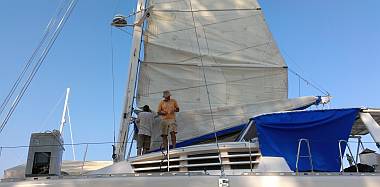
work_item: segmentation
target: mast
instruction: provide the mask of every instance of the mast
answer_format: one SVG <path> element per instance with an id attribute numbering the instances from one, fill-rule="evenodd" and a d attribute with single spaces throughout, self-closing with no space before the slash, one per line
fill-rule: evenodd
<path id="1" fill-rule="evenodd" d="M 140 51 L 142 32 L 142 28 L 143 24 L 141 24 L 141 19 L 143 18 L 145 7 L 145 0 L 138 0 L 137 4 L 135 20 L 134 29 L 133 33 L 132 46 L 130 54 L 129 75 L 124 98 L 123 112 L 122 112 L 119 131 L 118 140 L 116 148 L 116 157 L 114 161 L 118 162 L 125 159 L 125 155 L 126 147 L 128 139 L 129 127 L 133 104 L 135 92 L 135 84 L 139 61 Z"/>

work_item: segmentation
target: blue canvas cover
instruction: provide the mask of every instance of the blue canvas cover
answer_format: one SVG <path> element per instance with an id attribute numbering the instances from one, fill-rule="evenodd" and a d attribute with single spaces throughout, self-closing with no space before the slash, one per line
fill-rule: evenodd
<path id="1" fill-rule="evenodd" d="M 340 160 L 338 142 L 340 140 L 348 140 L 355 119 L 360 109 L 355 108 L 349 109 L 336 109 L 326 110 L 304 111 L 268 114 L 259 116 L 253 118 L 258 132 L 260 148 L 263 156 L 284 157 L 292 171 L 296 171 L 296 163 L 298 143 L 300 139 L 308 139 L 310 143 L 313 165 L 315 171 L 339 172 L 340 168 Z M 301 157 L 298 165 L 299 171 L 310 171 L 311 167 L 308 157 Z M 301 156 L 307 156 L 308 154 L 306 143 L 301 145 Z"/>

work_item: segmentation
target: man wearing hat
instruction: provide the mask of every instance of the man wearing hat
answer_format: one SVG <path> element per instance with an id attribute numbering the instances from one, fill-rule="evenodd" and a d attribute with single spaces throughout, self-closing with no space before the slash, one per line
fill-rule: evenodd
<path id="1" fill-rule="evenodd" d="M 163 97 L 164 99 L 160 101 L 157 112 L 160 117 L 161 117 L 161 121 L 160 125 L 162 134 L 161 134 L 163 141 L 163 148 L 166 149 L 168 145 L 168 133 L 170 132 L 173 149 L 174 148 L 176 147 L 176 135 L 177 131 L 176 118 L 175 112 L 179 112 L 179 107 L 176 100 L 171 98 L 170 96 L 171 96 L 170 92 L 166 90 L 166 91 L 163 92 Z"/>

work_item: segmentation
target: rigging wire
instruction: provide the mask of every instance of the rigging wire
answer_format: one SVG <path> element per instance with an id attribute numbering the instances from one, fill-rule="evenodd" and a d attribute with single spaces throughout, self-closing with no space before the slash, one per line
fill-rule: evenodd
<path id="1" fill-rule="evenodd" d="M 0 126 L 0 133 L 2 132 L 5 126 L 11 117 L 17 106 L 27 90 L 36 74 L 40 68 L 44 61 L 48 53 L 55 42 L 57 38 L 68 18 L 71 14 L 77 2 L 77 0 L 71 0 L 71 2 L 66 6 L 66 10 L 60 18 L 58 13 L 57 15 L 56 15 L 59 20 L 53 32 L 41 54 L 30 73 L 27 79 L 21 88 L 18 95 L 15 97 L 14 101 L 11 106 L 6 115 Z"/>
<path id="2" fill-rule="evenodd" d="M 111 24 L 110 26 L 110 38 L 111 56 L 111 68 L 112 86 L 112 106 L 113 124 L 113 143 L 112 145 L 113 149 L 112 154 L 112 158 L 115 159 L 116 133 L 116 123 L 115 100 L 115 82 L 114 63 L 114 53 L 113 34 L 113 29 Z M 113 9 L 112 15 L 110 16 L 111 18 L 115 15 L 120 3 L 120 0 L 116 0 L 115 3 L 115 5 Z"/>
<path id="3" fill-rule="evenodd" d="M 205 9 L 193 10 L 194 9 L 187 10 L 177 10 L 159 9 L 155 9 L 156 12 L 165 12 L 184 13 L 191 13 L 206 12 L 217 12 L 234 11 L 246 11 L 261 10 L 261 8 L 233 8 L 229 9 Z M 189 3 L 191 4 L 191 2 Z M 189 6 L 191 7 L 191 5 Z"/>
<path id="4" fill-rule="evenodd" d="M 0 130 L 0 134 L 12 115 L 16 107 L 28 88 L 35 75 L 41 66 L 47 54 L 54 43 L 58 35 L 62 29 L 63 24 L 65 23 L 67 19 L 66 19 L 70 14 L 72 10 L 72 9 L 75 5 L 76 1 L 72 0 L 68 8 L 61 19 L 56 28 L 51 39 L 44 50 L 41 57 L 38 60 L 31 73 L 25 83 L 21 89 L 19 96 L 18 94 L 10 109 L 1 125 Z"/>
<path id="5" fill-rule="evenodd" d="M 30 66 L 34 60 L 38 52 L 43 45 L 45 40 L 46 40 L 49 35 L 51 30 L 57 19 L 57 16 L 53 17 L 52 17 L 49 22 L 44 31 L 43 37 L 42 38 L 35 49 L 34 50 L 31 57 L 29 58 L 22 71 L 19 75 L 16 80 L 13 84 L 8 94 L 2 103 L 0 107 L 0 117 L 1 115 L 8 104 L 13 95 L 16 90 L 18 86 L 21 82 L 23 78 L 27 72 Z M 62 12 L 64 8 L 63 3 L 63 1 L 62 1 L 59 7 L 61 8 L 57 8 L 57 15 L 60 15 Z"/>
<path id="6" fill-rule="evenodd" d="M 69 126 L 70 134 L 71 143 L 74 144 L 73 134 L 72 131 L 72 127 L 70 113 L 69 105 L 67 105 L 67 114 Z M 74 161 L 76 160 L 75 151 L 74 145 L 71 145 L 72 149 L 72 152 Z"/>
<path id="7" fill-rule="evenodd" d="M 320 85 L 311 79 L 309 79 L 309 80 L 296 71 L 288 67 L 289 71 L 290 72 L 299 78 L 299 93 L 300 91 L 300 82 L 301 80 L 305 82 L 307 84 L 311 86 L 315 89 L 323 94 L 327 95 L 325 96 L 330 96 L 330 93 Z M 304 71 L 300 65 L 284 50 L 283 49 L 283 54 L 287 56 L 290 62 L 294 63 L 296 67 L 297 67 L 302 71 L 300 72 L 304 72 Z"/>
<path id="8" fill-rule="evenodd" d="M 113 15 L 111 16 L 114 16 L 117 10 L 120 5 L 120 0 L 115 0 L 115 5 L 113 11 Z"/>
<path id="9" fill-rule="evenodd" d="M 313 83 L 309 81 L 304 77 L 295 71 L 290 68 L 288 68 L 289 72 L 290 72 L 299 77 L 299 79 L 303 81 L 309 85 L 313 88 L 322 93 L 323 94 L 327 95 L 325 96 L 330 96 L 330 93 L 326 90 L 320 87 L 319 87 Z"/>
<path id="10" fill-rule="evenodd" d="M 210 95 L 208 87 L 204 65 L 202 56 L 200 59 L 201 63 L 202 71 L 205 84 L 206 91 L 208 99 L 209 108 L 211 116 L 212 124 L 213 124 L 215 141 L 217 147 L 219 158 L 218 156 L 219 160 L 221 169 L 221 176 L 223 176 L 225 175 L 221 155 L 218 139 L 216 132 L 216 128 L 213 115 L 213 111 L 212 109 Z M 200 56 L 201 56 L 201 50 L 199 41 L 198 37 L 198 33 L 195 21 L 193 9 L 192 5 L 191 0 L 189 2 L 189 3 L 191 11 L 192 19 L 194 25 L 194 29 L 197 43 L 198 47 L 198 51 Z"/>
<path id="11" fill-rule="evenodd" d="M 113 35 L 113 29 L 111 25 L 110 28 L 110 38 L 111 56 L 111 67 L 112 85 L 112 105 L 113 123 L 113 141 L 116 142 L 116 123 L 115 102 L 115 81 L 114 64 L 114 52 Z"/>
<path id="12" fill-rule="evenodd" d="M 301 97 L 301 79 L 302 78 L 298 77 L 298 96 Z"/>
<path id="13" fill-rule="evenodd" d="M 133 36 L 133 34 L 129 32 L 128 31 L 118 27 L 116 28 L 127 34 L 130 36 Z"/>
<path id="14" fill-rule="evenodd" d="M 62 94 L 60 98 L 59 98 L 57 102 L 49 113 L 45 119 L 41 124 L 41 127 L 39 131 L 42 132 L 46 125 L 48 121 L 52 116 L 57 109 L 59 105 L 63 100 L 64 96 L 65 98 L 66 92 Z"/>

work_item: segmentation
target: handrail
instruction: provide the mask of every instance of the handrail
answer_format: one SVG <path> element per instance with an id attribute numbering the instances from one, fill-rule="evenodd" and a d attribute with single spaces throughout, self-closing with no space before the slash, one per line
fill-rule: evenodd
<path id="1" fill-rule="evenodd" d="M 167 136 L 167 171 L 170 172 L 170 146 L 169 139 Z"/>
<path id="2" fill-rule="evenodd" d="M 249 155 L 250 167 L 250 171 L 253 172 L 252 161 L 251 148 L 251 140 L 247 143 L 249 144 L 248 149 L 249 147 Z"/>
<path id="3" fill-rule="evenodd" d="M 365 149 L 361 139 L 363 137 L 359 136 L 351 136 L 348 138 L 355 138 L 359 141 L 357 141 L 356 158 L 355 159 L 358 164 L 359 160 L 359 152 L 361 146 L 362 150 L 363 150 Z"/>
<path id="4" fill-rule="evenodd" d="M 82 163 L 80 175 L 83 175 L 84 164 L 85 164 L 87 154 L 88 148 L 88 144 L 86 144 L 86 147 L 85 152 L 83 158 L 83 162 Z"/>
<path id="5" fill-rule="evenodd" d="M 339 140 L 338 145 L 339 145 L 339 149 L 341 164 L 341 169 L 342 171 L 340 172 L 344 172 L 343 163 L 343 158 L 342 151 L 341 147 L 342 148 L 341 144 L 342 142 L 346 143 L 346 145 L 349 151 L 351 157 L 354 158 L 352 153 L 350 147 L 348 143 L 348 141 L 344 140 Z M 356 160 L 354 159 L 352 160 L 354 161 L 357 172 L 358 173 L 359 171 Z"/>
<path id="6" fill-rule="evenodd" d="M 299 158 L 302 157 L 309 157 L 309 160 L 311 168 L 311 172 L 314 172 L 313 167 L 312 157 L 310 147 L 309 140 L 307 139 L 300 139 L 298 145 L 297 155 L 296 164 L 296 172 L 298 175 L 299 170 L 298 166 L 299 162 Z M 309 156 L 300 156 L 300 151 L 302 143 L 303 142 L 305 142 L 307 146 L 308 150 L 308 152 Z"/>

